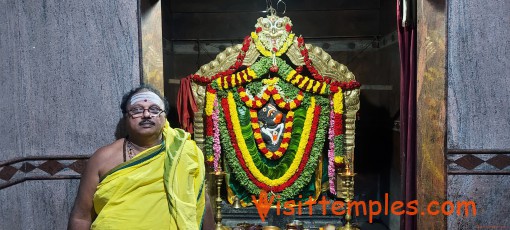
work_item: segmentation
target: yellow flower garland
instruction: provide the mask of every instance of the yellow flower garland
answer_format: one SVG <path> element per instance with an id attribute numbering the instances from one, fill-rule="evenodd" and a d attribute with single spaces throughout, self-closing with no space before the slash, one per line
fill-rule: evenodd
<path id="1" fill-rule="evenodd" d="M 302 90 L 311 92 L 316 93 L 324 94 L 326 93 L 327 85 L 326 83 L 318 81 L 306 76 L 304 76 L 300 74 L 296 74 L 296 70 L 291 70 L 287 75 L 285 78 L 286 81 L 292 84 Z"/>
<path id="2" fill-rule="evenodd" d="M 339 87 L 337 92 L 334 94 L 333 98 L 334 112 L 337 114 L 343 114 L 343 93 L 341 88 Z"/>
<path id="3" fill-rule="evenodd" d="M 248 76 L 252 76 L 252 79 L 257 79 L 258 77 L 252 69 L 248 67 L 244 70 L 240 72 L 233 74 L 230 75 L 231 78 L 229 83 L 227 80 L 227 76 L 220 77 L 215 80 L 217 85 L 220 89 L 228 89 L 228 88 L 243 84 L 251 81 L 248 80 Z M 241 78 L 241 74 L 242 72 L 242 76 Z"/>
<path id="4" fill-rule="evenodd" d="M 344 158 L 341 156 L 335 156 L 334 161 L 336 162 L 334 163 L 340 164 L 344 162 Z"/>
<path id="5" fill-rule="evenodd" d="M 216 94 L 206 91 L 206 101 L 205 112 L 207 116 L 211 116 L 213 111 L 213 107 L 215 98 L 216 98 Z"/>
<path id="6" fill-rule="evenodd" d="M 278 186 L 283 184 L 289 180 L 295 173 L 298 169 L 304 154 L 310 133 L 312 124 L 314 118 L 315 102 L 315 97 L 311 97 L 310 103 L 304 124 L 303 130 L 296 155 L 288 170 L 286 171 L 284 175 L 277 179 L 271 179 L 262 174 L 258 168 L 255 165 L 247 148 L 239 123 L 239 119 L 237 113 L 237 109 L 233 95 L 230 91 L 227 98 L 229 106 L 229 110 L 231 111 L 231 118 L 236 139 L 240 150 L 248 168 L 253 175 L 257 180 L 270 186 Z"/>
<path id="7" fill-rule="evenodd" d="M 262 54 L 267 57 L 268 57 L 272 56 L 272 52 L 267 50 L 263 45 L 259 39 L 258 40 L 258 36 L 254 31 L 253 33 L 252 31 L 251 36 L 255 42 L 255 45 L 257 49 Z M 290 33 L 286 40 L 281 49 L 276 52 L 275 55 L 279 57 L 280 56 L 287 51 L 287 50 L 293 42 L 294 36 L 296 36 L 292 33 Z"/>
<path id="8" fill-rule="evenodd" d="M 281 109 L 293 110 L 299 106 L 303 100 L 304 99 L 304 95 L 300 91 L 299 93 L 296 97 L 296 98 L 288 102 L 284 102 L 283 98 L 279 92 L 272 94 L 271 95 L 266 92 L 270 92 L 275 89 L 273 85 L 268 85 L 268 86 L 267 90 L 264 90 L 262 94 L 262 99 L 251 99 L 244 89 L 240 92 L 239 91 L 239 95 L 241 98 L 249 108 L 261 108 L 267 101 L 271 96 L 275 101 L 278 107 L 283 108 Z M 270 80 L 268 79 L 263 79 L 266 80 Z"/>
<path id="9" fill-rule="evenodd" d="M 274 78 L 267 79 L 263 79 L 262 81 L 264 84 L 272 87 L 274 85 L 279 81 L 279 78 L 278 77 L 274 77 Z"/>
<path id="10" fill-rule="evenodd" d="M 295 70 L 291 70 L 286 77 L 286 81 L 289 82 L 296 73 L 296 71 Z"/>

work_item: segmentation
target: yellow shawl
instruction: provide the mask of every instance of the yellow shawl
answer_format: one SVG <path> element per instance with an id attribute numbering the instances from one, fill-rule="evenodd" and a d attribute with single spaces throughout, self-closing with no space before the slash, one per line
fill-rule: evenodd
<path id="1" fill-rule="evenodd" d="M 90 229 L 191 229 L 195 230 L 200 229 L 205 206 L 205 191 L 202 191 L 205 174 L 204 161 L 202 152 L 190 138 L 189 134 L 180 129 L 171 129 L 167 121 L 163 130 L 164 140 L 162 144 L 153 147 L 139 154 L 132 159 L 114 168 L 101 179 L 93 199 L 94 207 L 97 216 Z"/>

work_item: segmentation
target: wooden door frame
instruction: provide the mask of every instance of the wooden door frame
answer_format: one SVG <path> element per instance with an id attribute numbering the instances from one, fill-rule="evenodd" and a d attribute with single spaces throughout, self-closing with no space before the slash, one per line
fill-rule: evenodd
<path id="1" fill-rule="evenodd" d="M 446 58 L 447 39 L 446 35 L 447 15 L 447 2 L 443 0 L 416 0 L 417 14 L 417 84 L 417 151 L 417 198 L 419 202 L 418 229 L 447 229 L 447 217 L 443 215 L 432 216 L 427 214 L 427 204 L 432 201 L 437 201 L 441 203 L 446 200 L 447 192 L 447 183 L 445 157 L 446 149 L 446 89 L 447 85 Z"/>

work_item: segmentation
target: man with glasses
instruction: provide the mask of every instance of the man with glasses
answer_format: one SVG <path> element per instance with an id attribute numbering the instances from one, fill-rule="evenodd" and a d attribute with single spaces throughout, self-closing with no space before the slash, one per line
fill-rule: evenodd
<path id="1" fill-rule="evenodd" d="M 166 117 L 169 108 L 168 103 L 156 90 L 148 86 L 141 86 L 133 90 L 124 96 L 121 105 L 121 109 L 124 115 L 128 136 L 97 150 L 88 161 L 87 167 L 82 177 L 79 190 L 69 222 L 69 229 L 200 229 L 205 208 L 205 195 L 204 186 L 205 170 L 203 154 L 190 138 L 190 134 L 180 129 L 174 129 L 170 127 Z"/>

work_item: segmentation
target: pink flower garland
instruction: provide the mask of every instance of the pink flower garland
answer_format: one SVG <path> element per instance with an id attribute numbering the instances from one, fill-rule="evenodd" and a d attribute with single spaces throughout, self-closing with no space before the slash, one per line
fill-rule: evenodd
<path id="1" fill-rule="evenodd" d="M 333 106 L 333 101 L 331 98 L 330 103 L 331 107 L 330 114 L 330 122 L 328 136 L 329 141 L 328 160 L 328 172 L 329 180 L 330 192 L 335 195 L 336 195 L 336 191 L 334 182 L 335 180 L 335 168 L 334 161 L 335 155 L 334 148 L 335 150 L 334 138 L 334 134 L 335 116 Z"/>
<path id="2" fill-rule="evenodd" d="M 221 151 L 220 138 L 219 140 L 220 135 L 218 123 L 218 112 L 219 114 L 217 98 L 215 98 L 213 107 L 214 107 L 212 115 L 213 125 L 213 142 L 214 162 L 214 170 L 217 171 L 219 170 L 219 161 L 221 153 Z"/>

